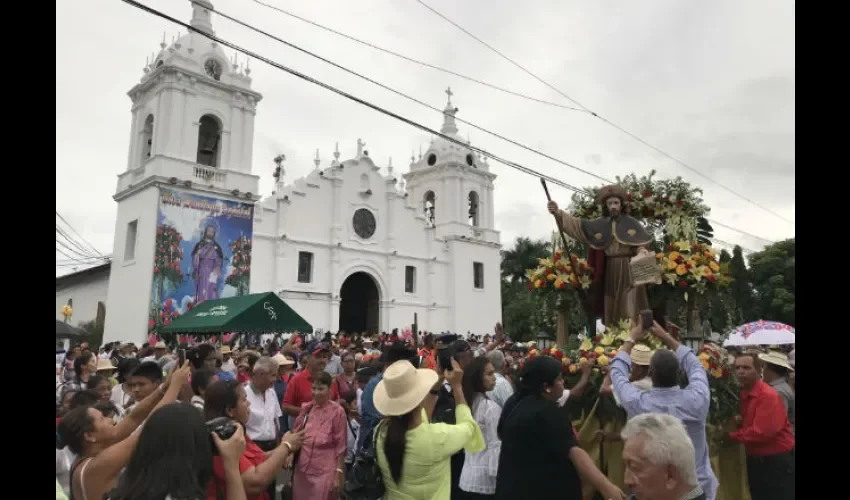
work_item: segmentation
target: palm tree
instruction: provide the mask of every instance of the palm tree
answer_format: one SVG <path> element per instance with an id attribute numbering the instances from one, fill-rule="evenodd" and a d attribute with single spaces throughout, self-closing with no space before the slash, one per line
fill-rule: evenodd
<path id="1" fill-rule="evenodd" d="M 501 252 L 502 260 L 501 267 L 502 277 L 511 283 L 528 281 L 525 275 L 527 269 L 534 268 L 538 266 L 538 259 L 548 256 L 551 251 L 551 247 L 550 243 L 543 239 L 533 240 L 527 237 L 518 237 L 515 242 L 513 248 Z"/>

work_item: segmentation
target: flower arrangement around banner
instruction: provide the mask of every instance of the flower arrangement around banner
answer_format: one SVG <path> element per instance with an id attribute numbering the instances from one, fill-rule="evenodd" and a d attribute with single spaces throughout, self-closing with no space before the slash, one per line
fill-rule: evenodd
<path id="1" fill-rule="evenodd" d="M 724 348 L 708 343 L 703 346 L 698 355 L 701 364 L 706 370 L 711 395 L 708 422 L 713 425 L 722 426 L 739 413 L 739 400 L 740 386 L 729 361 L 729 354 Z"/>
<path id="2" fill-rule="evenodd" d="M 525 272 L 529 282 L 528 286 L 529 290 L 542 289 L 550 289 L 565 291 L 572 289 L 585 290 L 589 288 L 592 282 L 593 268 L 588 265 L 585 259 L 580 258 L 575 254 L 556 250 L 550 258 L 539 258 L 539 266 L 535 269 L 530 269 Z"/>
<path id="3" fill-rule="evenodd" d="M 183 251 L 180 245 L 183 238 L 181 234 L 172 226 L 165 224 L 157 227 L 156 232 L 154 262 L 153 272 L 155 276 L 169 281 L 175 286 L 179 286 L 183 281 L 183 277 L 180 266 L 183 256 Z"/>
<path id="4" fill-rule="evenodd" d="M 661 268 L 665 283 L 673 287 L 680 289 L 686 293 L 691 290 L 702 294 L 710 287 L 719 287 L 726 286 L 732 280 L 729 276 L 727 266 L 718 262 L 716 252 L 709 246 L 702 243 L 694 243 L 686 241 L 677 241 L 667 245 L 664 252 L 657 253 L 656 258 Z"/>
<path id="5" fill-rule="evenodd" d="M 237 296 L 247 295 L 250 278 L 251 260 L 252 240 L 244 235 L 230 243 L 230 248 L 232 256 L 231 261 L 232 272 L 227 276 L 225 283 L 237 289 Z"/>

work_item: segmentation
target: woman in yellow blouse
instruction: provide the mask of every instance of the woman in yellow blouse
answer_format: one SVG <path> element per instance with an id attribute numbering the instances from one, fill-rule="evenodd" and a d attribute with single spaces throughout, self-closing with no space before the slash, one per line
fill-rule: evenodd
<path id="1" fill-rule="evenodd" d="M 464 397 L 462 386 L 463 373 L 456 361 L 452 360 L 452 370 L 439 375 L 432 369 L 416 369 L 409 361 L 398 361 L 387 368 L 380 383 L 376 387 L 373 398 L 376 409 L 387 417 L 378 430 L 376 451 L 386 490 L 384 500 L 450 500 L 451 486 L 450 457 L 462 449 L 474 454 L 485 449 L 485 441 Z M 454 425 L 439 423 L 431 424 L 429 420 L 436 401 L 443 375 L 451 388 L 456 404 L 456 421 Z"/>

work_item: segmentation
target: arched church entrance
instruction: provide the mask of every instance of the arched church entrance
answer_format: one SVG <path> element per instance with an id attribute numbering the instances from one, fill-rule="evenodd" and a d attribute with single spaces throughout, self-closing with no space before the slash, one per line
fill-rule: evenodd
<path id="1" fill-rule="evenodd" d="M 342 285 L 340 295 L 339 329 L 348 332 L 356 332 L 379 333 L 379 305 L 380 301 L 378 287 L 374 278 L 366 272 L 356 272 L 349 276 Z"/>

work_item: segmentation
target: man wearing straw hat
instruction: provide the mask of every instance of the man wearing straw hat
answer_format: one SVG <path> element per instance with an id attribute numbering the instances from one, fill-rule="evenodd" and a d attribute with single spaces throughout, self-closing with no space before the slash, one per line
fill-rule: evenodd
<path id="1" fill-rule="evenodd" d="M 547 210 L 559 219 L 561 227 L 568 236 L 590 247 L 588 263 L 594 270 L 593 284 L 594 290 L 594 305 L 597 313 L 602 313 L 604 325 L 614 325 L 622 320 L 636 317 L 639 311 L 649 309 L 647 296 L 644 286 L 633 287 L 629 260 L 638 253 L 638 249 L 651 244 L 653 240 L 638 220 L 627 214 L 627 197 L 624 189 L 617 184 L 601 187 L 595 202 L 602 206 L 603 216 L 592 220 L 577 218 L 559 209 L 556 202 L 548 201 Z"/>
<path id="2" fill-rule="evenodd" d="M 767 353 L 760 353 L 758 356 L 763 363 L 763 379 L 769 385 L 779 394 L 785 406 L 792 430 L 795 434 L 795 395 L 787 380 L 788 375 L 794 370 L 785 354 L 779 351 L 772 350 Z"/>

